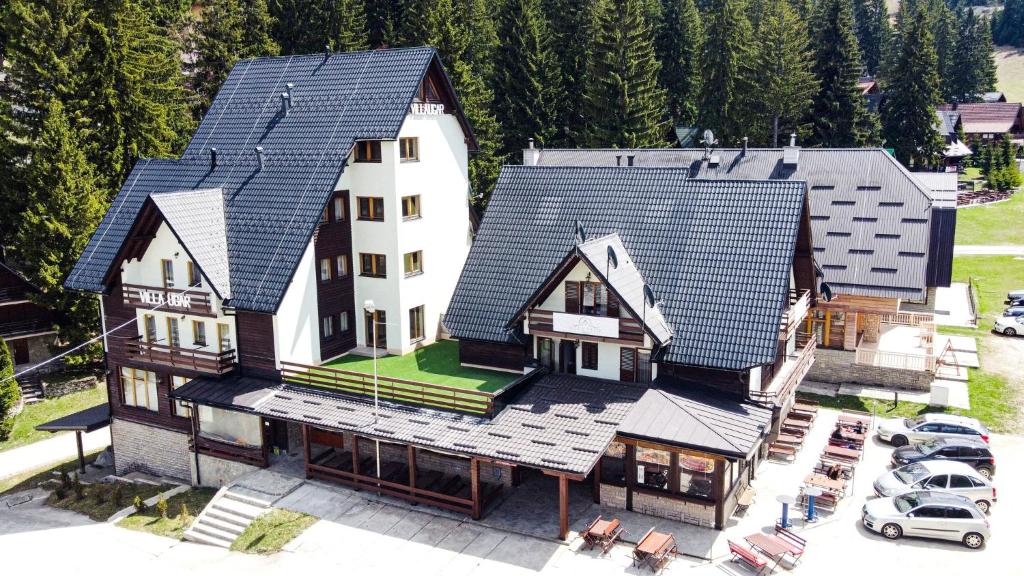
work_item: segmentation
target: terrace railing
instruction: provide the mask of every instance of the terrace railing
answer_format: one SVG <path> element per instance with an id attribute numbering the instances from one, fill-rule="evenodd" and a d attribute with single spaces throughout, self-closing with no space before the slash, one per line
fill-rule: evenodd
<path id="1" fill-rule="evenodd" d="M 928 354 L 919 354 L 888 351 L 866 348 L 857 348 L 855 354 L 855 364 L 889 368 L 933 372 L 935 368 L 935 356 Z"/>
<path id="2" fill-rule="evenodd" d="M 888 324 L 908 326 L 915 327 L 920 326 L 925 323 L 934 321 L 934 316 L 929 314 L 924 314 L 905 312 L 897 312 L 899 313 L 881 314 L 880 319 L 881 323 Z"/>
<path id="3" fill-rule="evenodd" d="M 494 415 L 494 402 L 496 395 L 493 393 L 383 376 L 377 376 L 379 397 L 383 399 L 450 410 L 489 417 Z M 281 366 L 282 381 L 323 388 L 372 398 L 374 394 L 374 377 L 370 374 L 320 366 L 314 366 L 282 361 Z"/>
<path id="4" fill-rule="evenodd" d="M 781 405 L 788 396 L 793 393 L 807 374 L 814 362 L 817 341 L 812 337 L 803 342 L 798 342 L 799 348 L 787 358 L 787 362 L 783 365 L 778 373 L 764 390 L 751 390 L 750 395 L 751 400 L 761 403 Z"/>
<path id="5" fill-rule="evenodd" d="M 809 290 L 790 290 L 789 294 L 788 307 L 781 319 L 780 324 L 780 339 L 787 339 L 796 331 L 800 324 L 807 316 L 810 306 L 810 298 L 811 294 Z"/>
<path id="6" fill-rule="evenodd" d="M 528 313 L 528 322 L 530 333 L 536 334 L 572 335 L 587 340 L 593 340 L 627 344 L 638 344 L 644 342 L 644 328 L 641 321 L 630 318 L 618 318 L 580 314 L 569 314 L 540 309 L 531 309 Z M 567 327 L 559 326 L 556 320 L 556 315 Z"/>
<path id="7" fill-rule="evenodd" d="M 235 360 L 235 350 L 229 350 L 222 352 L 214 352 L 197 349 L 190 349 L 143 341 L 140 335 L 125 341 L 125 350 L 129 358 L 162 365 L 189 369 L 194 371 L 220 375 L 229 372 L 234 368 Z"/>

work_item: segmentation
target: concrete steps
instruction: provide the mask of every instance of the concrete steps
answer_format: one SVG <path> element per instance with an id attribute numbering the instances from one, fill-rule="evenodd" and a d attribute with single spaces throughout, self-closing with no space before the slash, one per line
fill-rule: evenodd
<path id="1" fill-rule="evenodd" d="M 40 377 L 34 372 L 22 376 L 17 380 L 20 388 L 22 397 L 25 403 L 33 403 L 42 401 L 44 399 L 41 381 Z"/>
<path id="2" fill-rule="evenodd" d="M 185 539 L 194 542 L 228 548 L 256 518 L 270 510 L 272 502 L 245 488 L 232 486 L 221 488 L 184 534 Z"/>

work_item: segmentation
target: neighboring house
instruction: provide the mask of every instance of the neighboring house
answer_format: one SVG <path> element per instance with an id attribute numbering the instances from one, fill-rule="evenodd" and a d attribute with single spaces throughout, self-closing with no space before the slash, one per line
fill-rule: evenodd
<path id="1" fill-rule="evenodd" d="M 962 103 L 944 104 L 939 107 L 940 111 L 959 111 L 966 139 L 970 143 L 974 143 L 979 141 L 983 143 L 1008 137 L 1014 139 L 1020 139 L 1024 131 L 1024 108 L 1021 103 L 997 102 L 985 102 L 981 103 Z"/>
<path id="2" fill-rule="evenodd" d="M 877 81 L 871 76 L 865 76 L 858 79 L 857 88 L 864 97 L 867 109 L 872 112 L 877 112 L 883 95 Z"/>
<path id="3" fill-rule="evenodd" d="M 10 349 L 16 369 L 22 368 L 39 363 L 52 357 L 51 348 L 57 343 L 56 332 L 51 312 L 45 308 L 31 301 L 28 296 L 39 293 L 39 289 L 9 265 L 0 260 L 0 336 L 7 344 Z"/>
<path id="4" fill-rule="evenodd" d="M 983 93 L 981 98 L 983 102 L 988 103 L 994 103 L 1007 102 L 1007 99 L 1004 93 L 999 91 L 995 91 L 993 92 L 987 92 Z"/>
<path id="5" fill-rule="evenodd" d="M 914 177 L 918 179 L 922 184 L 930 190 L 933 198 L 933 206 L 936 208 L 947 209 L 955 209 L 957 205 L 957 197 L 959 188 L 958 175 L 956 172 L 913 172 Z"/>
<path id="6" fill-rule="evenodd" d="M 684 169 L 692 179 L 733 179 L 805 181 L 809 189 L 815 260 L 834 297 L 829 302 L 819 298 L 803 329 L 819 342 L 817 359 L 808 378 L 819 381 L 898 385 L 925 390 L 932 380 L 936 355 L 930 344 L 933 334 L 934 288 L 950 285 L 956 211 L 913 176 L 883 149 L 802 149 L 794 145 L 779 149 L 543 149 L 524 149 L 524 164 L 540 166 L 607 166 L 674 167 Z M 736 313 L 746 316 L 743 303 L 737 303 Z"/>
<path id="7" fill-rule="evenodd" d="M 960 140 L 959 134 L 963 127 L 960 112 L 955 110 L 936 110 L 937 120 L 935 125 L 941 136 L 945 145 L 943 153 L 944 164 L 947 170 L 956 171 L 962 160 L 973 153 L 970 147 Z"/>

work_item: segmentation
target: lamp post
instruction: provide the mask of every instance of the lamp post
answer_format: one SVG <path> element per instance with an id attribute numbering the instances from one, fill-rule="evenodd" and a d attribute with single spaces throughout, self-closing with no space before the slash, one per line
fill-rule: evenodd
<path id="1" fill-rule="evenodd" d="M 364 302 L 364 309 L 369 316 L 369 320 L 371 323 L 371 331 L 372 341 L 370 344 L 372 349 L 373 367 L 374 399 L 374 424 L 377 424 L 379 419 L 379 398 L 378 375 L 376 346 L 377 342 L 377 325 L 375 313 L 376 309 L 374 301 L 369 299 Z M 376 459 L 376 475 L 379 480 L 381 477 L 380 447 L 379 440 L 375 438 Z"/>

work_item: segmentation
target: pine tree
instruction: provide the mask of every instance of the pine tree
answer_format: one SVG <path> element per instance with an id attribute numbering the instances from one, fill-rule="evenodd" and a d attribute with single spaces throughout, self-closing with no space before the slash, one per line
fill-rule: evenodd
<path id="1" fill-rule="evenodd" d="M 700 71 L 700 58 L 702 49 L 703 27 L 700 14 L 693 0 L 664 0 L 662 22 L 658 32 L 655 47 L 658 58 L 661 63 L 660 84 L 666 91 L 668 99 L 668 118 L 676 124 L 691 125 L 696 121 L 701 82 Z"/>
<path id="2" fill-rule="evenodd" d="M 1000 44 L 1007 44 L 1019 47 L 1024 47 L 1024 0 L 1005 0 L 1003 8 L 994 14 L 992 22 L 992 35 L 995 41 Z"/>
<path id="3" fill-rule="evenodd" d="M 886 145 L 893 148 L 895 157 L 904 165 L 920 168 L 934 165 L 943 149 L 942 139 L 935 127 L 936 107 L 940 102 L 938 87 L 937 57 L 929 24 L 922 9 L 914 17 L 903 21 L 904 28 L 899 31 L 901 38 L 899 54 L 895 55 L 891 72 L 893 80 L 887 87 L 887 97 L 881 111 Z"/>
<path id="4" fill-rule="evenodd" d="M 401 28 L 402 14 L 402 0 L 366 0 L 365 5 L 369 46 L 373 48 L 384 46 L 396 46 L 400 44 L 399 33 Z"/>
<path id="5" fill-rule="evenodd" d="M 369 40 L 367 30 L 367 23 L 363 0 L 325 0 L 327 17 L 325 33 L 326 41 L 334 52 L 344 52 L 364 50 L 369 47 Z"/>
<path id="6" fill-rule="evenodd" d="M 811 140 L 815 144 L 827 147 L 851 147 L 863 145 L 871 139 L 869 119 L 863 97 L 857 87 L 861 69 L 860 56 L 853 30 L 852 12 L 848 0 L 818 0 L 812 25 L 812 46 L 815 52 L 815 70 L 820 81 L 820 87 L 812 109 L 813 126 Z"/>
<path id="7" fill-rule="evenodd" d="M 65 290 L 62 285 L 63 278 L 75 263 L 103 215 L 107 204 L 104 189 L 98 185 L 96 174 L 86 157 L 81 131 L 73 127 L 60 100 L 54 97 L 46 108 L 43 128 L 33 147 L 31 160 L 25 179 L 29 208 L 23 215 L 17 234 L 18 257 L 26 274 L 42 290 L 41 301 L 56 313 L 62 339 L 76 342 L 84 340 L 98 325 L 98 311 L 95 298 Z"/>
<path id="8" fill-rule="evenodd" d="M 0 337 L 0 442 L 6 441 L 9 437 L 13 424 L 14 418 L 10 413 L 20 399 L 20 389 L 17 382 L 14 378 L 13 360 L 6 342 Z"/>
<path id="9" fill-rule="evenodd" d="M 993 48 L 989 24 L 986 20 L 978 18 L 970 8 L 956 12 L 952 34 L 954 38 L 952 52 L 944 67 L 939 68 L 943 71 L 942 95 L 945 100 L 953 102 L 978 102 L 983 93 L 993 90 L 995 86 L 995 65 L 993 57 Z"/>
<path id="10" fill-rule="evenodd" d="M 598 4 L 597 25 L 589 75 L 592 80 L 587 93 L 587 117 L 589 145 L 595 147 L 649 147 L 666 145 L 667 127 L 663 120 L 666 107 L 665 92 L 658 85 L 659 64 L 655 56 L 652 30 L 645 20 L 643 0 L 603 0 Z"/>
<path id="11" fill-rule="evenodd" d="M 496 53 L 495 70 L 495 108 L 504 138 L 502 153 L 507 156 L 524 147 L 530 137 L 546 145 L 554 140 L 560 126 L 557 116 L 560 100 L 563 96 L 557 60 L 551 45 L 551 37 L 539 0 L 508 0 L 503 7 L 499 19 L 499 39 L 502 49 Z"/>
<path id="12" fill-rule="evenodd" d="M 891 35 L 891 29 L 888 11 L 885 0 L 853 0 L 853 9 L 856 26 L 855 30 L 865 69 L 868 74 L 877 75 L 880 71 Z"/>
<path id="13" fill-rule="evenodd" d="M 269 35 L 273 22 L 268 11 L 266 0 L 212 0 L 204 5 L 201 18 L 197 28 L 197 58 L 193 72 L 193 87 L 200 97 L 200 115 L 204 114 L 231 69 L 238 60 L 262 56 L 273 56 L 279 52 L 279 47 Z"/>
<path id="14" fill-rule="evenodd" d="M 701 59 L 703 84 L 699 116 L 699 126 L 712 130 L 723 145 L 735 144 L 744 133 L 745 105 L 748 100 L 744 95 L 749 86 L 749 69 L 752 57 L 750 45 L 752 38 L 752 30 L 745 12 L 744 0 L 710 0 L 705 13 L 705 42 L 703 46 Z"/>
<path id="15" fill-rule="evenodd" d="M 460 9 L 465 20 L 463 28 L 468 30 L 470 42 L 466 58 L 475 74 L 480 77 L 489 87 L 493 87 L 495 55 L 498 49 L 498 41 L 495 21 L 493 15 L 494 8 L 500 7 L 500 3 L 487 0 L 456 0 L 462 3 Z"/>
<path id="16" fill-rule="evenodd" d="M 564 93 L 558 115 L 562 125 L 554 143 L 563 146 L 577 146 L 583 144 L 586 130 L 585 121 L 586 102 L 585 93 L 590 81 L 587 75 L 594 37 L 596 0 L 545 0 L 544 5 L 553 36 L 553 46 L 558 59 Z"/>
<path id="17" fill-rule="evenodd" d="M 323 51 L 330 41 L 327 34 L 330 24 L 330 10 L 326 0 L 271 0 L 269 6 L 270 13 L 274 20 L 272 35 L 280 48 L 280 53 L 285 55 L 317 53 Z"/>
<path id="18" fill-rule="evenodd" d="M 804 124 L 818 89 L 818 82 L 812 70 L 814 59 L 809 46 L 809 37 L 806 27 L 790 4 L 786 2 L 774 2 L 767 5 L 757 34 L 758 44 L 756 52 L 755 67 L 759 73 L 756 78 L 756 96 L 750 107 L 754 111 L 751 135 L 755 142 L 768 144 L 777 148 L 780 134 L 807 132 L 808 128 Z"/>

